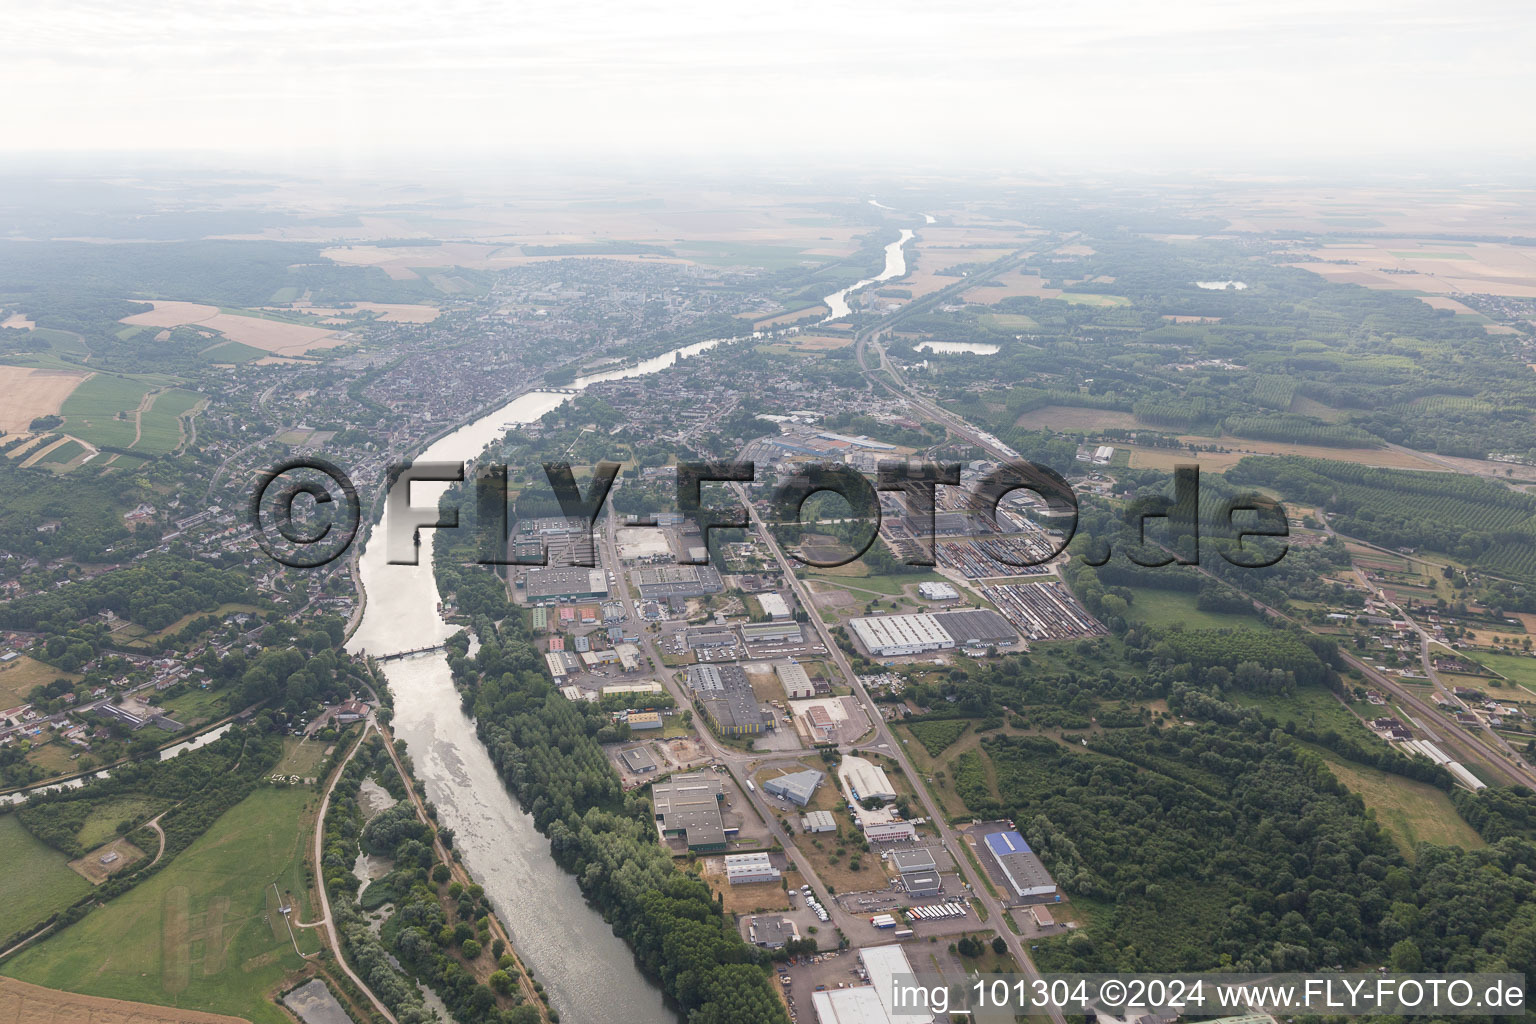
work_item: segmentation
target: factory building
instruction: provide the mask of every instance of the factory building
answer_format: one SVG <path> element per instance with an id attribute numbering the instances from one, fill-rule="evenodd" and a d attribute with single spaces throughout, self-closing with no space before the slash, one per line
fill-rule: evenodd
<path id="1" fill-rule="evenodd" d="M 874 657 L 895 657 L 953 648 L 956 643 L 932 614 L 906 614 L 853 618 L 849 625 L 862 646 Z"/>
<path id="2" fill-rule="evenodd" d="M 724 798 L 722 782 L 716 775 L 700 772 L 679 776 L 652 785 L 652 793 L 655 821 L 663 838 L 683 837 L 689 850 L 700 851 L 720 850 L 726 848 L 727 836 L 738 830 L 725 827 L 721 806 Z"/>
<path id="3" fill-rule="evenodd" d="M 823 773 L 812 769 L 802 771 L 766 780 L 761 784 L 764 792 L 804 807 L 809 803 L 816 789 L 824 779 Z"/>
<path id="4" fill-rule="evenodd" d="M 909 1007 L 898 1007 L 895 1002 L 898 978 L 912 979 L 915 971 L 900 944 L 861 948 L 857 954 L 871 984 L 867 985 L 813 992 L 812 999 L 818 1024 L 932 1024 L 933 1016 L 927 1011 Z"/>
<path id="5" fill-rule="evenodd" d="M 757 599 L 762 608 L 763 612 L 775 621 L 786 620 L 790 618 L 790 610 L 784 598 L 779 593 L 765 593 L 758 596 Z"/>
<path id="6" fill-rule="evenodd" d="M 749 643 L 785 642 L 796 643 L 802 642 L 803 634 L 801 626 L 791 621 L 746 624 L 741 627 L 742 638 Z"/>
<path id="7" fill-rule="evenodd" d="M 744 670 L 737 665 L 694 665 L 688 669 L 688 684 L 699 700 L 715 731 L 721 736 L 734 737 L 760 734 L 774 728 L 774 717 L 761 709 Z"/>
<path id="8" fill-rule="evenodd" d="M 933 616 L 943 631 L 948 634 L 956 645 L 970 648 L 1013 645 L 1019 641 L 1018 631 L 1005 617 L 989 609 L 972 609 L 939 613 Z"/>
<path id="9" fill-rule="evenodd" d="M 817 833 L 834 832 L 838 829 L 835 818 L 831 811 L 811 811 L 801 817 L 801 828 L 804 833 Z"/>
<path id="10" fill-rule="evenodd" d="M 692 598 L 720 592 L 724 587 L 718 570 L 706 565 L 647 567 L 634 570 L 631 577 L 644 600 L 662 600 L 670 598 Z"/>
<path id="11" fill-rule="evenodd" d="M 770 854 L 760 852 L 725 856 L 724 861 L 728 885 L 747 884 L 777 881 L 781 875 L 780 870 L 772 865 Z"/>
<path id="12" fill-rule="evenodd" d="M 776 664 L 775 671 L 789 699 L 801 699 L 815 697 L 815 686 L 804 667 L 797 663 Z"/>
<path id="13" fill-rule="evenodd" d="M 571 600 L 606 596 L 608 592 L 605 573 L 599 569 L 559 567 L 529 568 L 523 583 L 524 594 L 529 604 L 549 604 Z"/>
<path id="14" fill-rule="evenodd" d="M 645 747 L 635 747 L 622 752 L 621 759 L 628 770 L 635 774 L 643 774 L 653 772 L 658 769 L 658 765 L 654 758 Z"/>
<path id="15" fill-rule="evenodd" d="M 749 941 L 758 946 L 769 949 L 778 949 L 800 938 L 797 926 L 794 921 L 782 916 L 758 916 L 750 919 L 748 927 Z"/>
<path id="16" fill-rule="evenodd" d="M 1049 896 L 1056 893 L 1056 886 L 1045 867 L 1017 831 L 1003 831 L 986 835 L 985 844 L 1014 894 L 1021 899 Z"/>
<path id="17" fill-rule="evenodd" d="M 887 802 L 896 800 L 897 794 L 883 769 L 863 758 L 850 755 L 843 758 L 837 772 L 844 786 L 850 804 L 858 804 L 867 798 L 875 797 Z"/>
<path id="18" fill-rule="evenodd" d="M 918 585 L 919 595 L 927 599 L 938 601 L 950 601 L 959 599 L 959 593 L 951 584 L 940 582 L 925 582 Z"/>
<path id="19" fill-rule="evenodd" d="M 900 877 L 902 885 L 909 897 L 916 898 L 922 898 L 940 895 L 942 891 L 942 877 L 935 871 L 903 872 Z"/>

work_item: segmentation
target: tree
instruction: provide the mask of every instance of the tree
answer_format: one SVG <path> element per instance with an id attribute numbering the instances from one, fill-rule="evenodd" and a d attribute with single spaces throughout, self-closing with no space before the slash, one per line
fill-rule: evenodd
<path id="1" fill-rule="evenodd" d="M 993 939 L 991 945 L 994 953 L 1001 955 L 1007 953 L 1007 945 L 1004 939 L 999 935 Z"/>

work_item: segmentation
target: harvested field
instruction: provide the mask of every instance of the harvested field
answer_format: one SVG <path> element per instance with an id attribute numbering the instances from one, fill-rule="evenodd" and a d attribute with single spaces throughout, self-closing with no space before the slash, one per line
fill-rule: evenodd
<path id="1" fill-rule="evenodd" d="M 0 977 L 0 1024 L 172 1024 L 245 1024 L 244 1019 L 217 1014 L 69 993 L 28 984 L 9 978 Z"/>
<path id="2" fill-rule="evenodd" d="M 1364 285 L 1370 288 L 1419 291 L 1437 295 L 1476 293 L 1529 298 L 1536 297 L 1536 255 L 1526 247 L 1501 243 L 1475 243 L 1450 249 L 1446 243 L 1405 238 L 1370 242 L 1339 243 L 1302 252 L 1309 261 L 1291 264 L 1333 280 Z"/>
<path id="3" fill-rule="evenodd" d="M 251 316 L 222 312 L 216 307 L 195 303 L 154 300 L 154 311 L 132 315 L 123 319 L 122 323 L 167 328 L 192 325 L 216 331 L 233 341 L 279 355 L 295 356 L 312 349 L 330 348 L 345 343 L 348 339 L 345 335 L 326 329 Z"/>
<path id="4" fill-rule="evenodd" d="M 1046 279 L 1033 272 L 1021 270 L 1013 270 L 996 277 L 990 283 L 968 290 L 962 297 L 966 302 L 985 305 L 992 305 L 1006 298 L 1025 296 L 1040 298 L 1055 298 L 1061 295 L 1060 289 L 1046 287 Z"/>
<path id="5" fill-rule="evenodd" d="M 58 414 L 65 400 L 89 374 L 6 365 L 0 365 L 0 429 L 10 434 L 26 432 L 33 418 Z"/>
<path id="6" fill-rule="evenodd" d="M 36 324 L 21 313 L 12 313 L 2 322 L 0 322 L 0 328 L 18 329 L 29 330 L 35 328 Z"/>

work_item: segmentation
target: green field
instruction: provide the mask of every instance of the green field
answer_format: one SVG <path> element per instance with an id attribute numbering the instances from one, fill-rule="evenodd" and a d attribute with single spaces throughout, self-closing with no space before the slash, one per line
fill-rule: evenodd
<path id="1" fill-rule="evenodd" d="M 1470 657 L 1489 669 L 1524 687 L 1536 690 L 1536 658 L 1479 651 L 1465 651 L 1464 655 Z"/>
<path id="2" fill-rule="evenodd" d="M 152 385 L 139 380 L 101 373 L 97 373 L 80 384 L 63 403 L 61 411 L 65 418 L 68 432 L 95 445 L 108 445 L 127 448 L 133 444 L 135 437 L 134 412 Z"/>
<path id="3" fill-rule="evenodd" d="M 1330 752 L 1315 748 L 1339 781 L 1359 795 L 1406 854 L 1411 854 L 1414 846 L 1422 842 L 1476 849 L 1487 845 L 1460 816 L 1448 796 L 1437 787 L 1343 760 Z"/>
<path id="4" fill-rule="evenodd" d="M 1102 307 L 1121 306 L 1127 306 L 1131 304 L 1129 299 L 1123 296 L 1094 293 L 1063 292 L 1058 298 L 1071 304 Z"/>
<path id="5" fill-rule="evenodd" d="M 87 449 L 77 441 L 69 440 L 39 459 L 37 465 L 53 464 L 62 466 L 68 463 L 80 455 L 84 454 Z"/>
<path id="6" fill-rule="evenodd" d="M 146 796 L 128 795 L 119 800 L 114 800 L 95 808 L 86 819 L 77 835 L 77 840 L 87 852 L 105 844 L 117 836 L 117 825 L 124 821 L 138 821 L 151 817 L 165 806 L 164 802 Z"/>
<path id="7" fill-rule="evenodd" d="M 156 396 L 151 407 L 141 416 L 141 437 L 134 449 L 159 454 L 167 453 L 176 449 L 182 441 L 178 418 L 192 409 L 203 397 L 199 394 L 181 388 L 163 392 Z"/>
<path id="8" fill-rule="evenodd" d="M 1226 699 L 1239 706 L 1256 708 L 1283 723 L 1293 721 L 1302 726 L 1320 731 L 1332 728 L 1342 735 L 1372 745 L 1385 745 L 1383 741 L 1373 733 L 1330 691 L 1321 687 L 1304 687 L 1289 695 L 1261 694 L 1230 692 Z"/>
<path id="9" fill-rule="evenodd" d="M 1198 609 L 1196 595 L 1192 593 L 1133 587 L 1134 600 L 1130 607 L 1128 619 L 1157 627 L 1164 627 L 1177 624 L 1189 629 L 1210 629 L 1234 626 L 1253 625 L 1253 617 L 1238 614 L 1209 612 Z"/>
<path id="10" fill-rule="evenodd" d="M 242 363 L 262 358 L 271 354 L 264 350 L 242 343 L 230 341 L 210 347 L 199 354 L 201 359 L 211 363 Z"/>
<path id="11" fill-rule="evenodd" d="M 859 559 L 847 565 L 828 569 L 801 569 L 803 576 L 823 584 L 837 586 L 865 599 L 880 596 L 894 597 L 902 595 L 904 586 L 927 582 L 945 581 L 943 576 L 933 572 L 916 572 L 908 574 L 884 575 L 860 575 L 859 569 L 866 573 L 868 569 L 863 560 Z"/>
<path id="12" fill-rule="evenodd" d="M 1032 317 L 1022 314 L 990 313 L 982 315 L 980 319 L 983 324 L 989 327 L 1012 330 L 1038 328 L 1038 324 Z"/>
<path id="13" fill-rule="evenodd" d="M 308 904 L 303 849 L 313 793 L 306 789 L 260 789 L 219 819 L 209 831 L 155 876 L 1 967 L 0 972 L 31 983 L 67 991 L 235 1015 L 259 1024 L 288 1024 L 288 1018 L 267 998 L 286 973 L 302 966 L 281 916 L 275 913 L 273 883 L 294 894 L 296 918 L 311 921 L 314 913 Z M 316 952 L 321 944 L 314 930 L 296 930 L 300 950 Z"/>
<path id="14" fill-rule="evenodd" d="M 0 860 L 8 869 L 0 875 L 0 938 L 7 937 L 64 909 L 91 889 L 90 883 L 67 866 L 68 860 L 63 854 L 47 846 L 27 832 L 13 813 L 0 817 Z"/>

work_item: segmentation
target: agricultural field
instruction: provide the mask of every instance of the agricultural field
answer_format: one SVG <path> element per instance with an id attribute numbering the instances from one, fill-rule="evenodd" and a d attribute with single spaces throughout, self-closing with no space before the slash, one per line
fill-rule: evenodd
<path id="1" fill-rule="evenodd" d="M 180 418 L 195 408 L 203 400 L 203 396 L 195 392 L 181 389 L 174 389 L 156 394 L 149 409 L 140 415 L 140 438 L 134 449 L 159 454 L 173 451 L 182 444 L 183 434 Z"/>
<path id="2" fill-rule="evenodd" d="M 0 431 L 10 434 L 25 433 L 32 420 L 39 417 L 58 414 L 68 398 L 90 374 L 77 372 L 8 365 L 0 365 Z"/>
<path id="3" fill-rule="evenodd" d="M 1339 781 L 1358 794 L 1406 855 L 1411 856 L 1415 846 L 1422 842 L 1476 849 L 1487 845 L 1461 817 L 1446 794 L 1434 786 L 1347 761 L 1330 752 L 1316 749 Z"/>
<path id="4" fill-rule="evenodd" d="M 64 443 L 58 445 L 50 449 L 35 461 L 34 465 L 43 465 L 62 468 L 84 455 L 89 451 L 88 447 L 73 439 L 65 439 Z"/>
<path id="5" fill-rule="evenodd" d="M 1130 300 L 1123 296 L 1107 294 L 1064 291 L 1055 297 L 1072 305 L 1080 305 L 1098 307 L 1123 307 L 1132 305 Z"/>
<path id="6" fill-rule="evenodd" d="M 6 870 L 0 874 L 0 937 L 10 936 L 66 908 L 90 890 L 91 884 L 69 868 L 66 856 L 46 845 L 26 831 L 14 814 L 0 815 L 0 863 L 6 864 Z"/>
<path id="7" fill-rule="evenodd" d="M 0 976 L 0 1021 L 34 1024 L 173 1024 L 245 1024 L 244 1018 L 81 995 L 31 985 Z"/>
<path id="8" fill-rule="evenodd" d="M 986 326 L 1002 330 L 1014 330 L 1018 331 L 1035 329 L 1040 326 L 1032 317 L 1023 314 L 1007 313 L 989 313 L 981 316 L 981 322 Z"/>
<path id="9" fill-rule="evenodd" d="M 136 378 L 98 372 L 80 383 L 62 404 L 61 411 L 65 419 L 65 429 L 72 435 L 97 446 L 132 447 L 137 437 L 136 417 L 153 385 Z"/>
<path id="10" fill-rule="evenodd" d="M 297 920 L 312 920 L 303 853 L 305 830 L 313 814 L 313 794 L 308 790 L 260 789 L 220 818 L 207 833 L 150 879 L 0 967 L 4 974 L 32 984 L 89 995 L 159 1004 L 214 1013 L 237 1014 L 255 1024 L 289 1024 L 267 997 L 288 972 L 303 966 L 277 907 L 273 885 L 293 895 Z M 321 947 L 314 930 L 294 930 L 300 949 L 311 953 Z M 82 887 L 89 884 L 69 871 Z"/>
<path id="11" fill-rule="evenodd" d="M 346 335 L 330 328 L 306 325 L 264 316 L 224 311 L 217 307 L 197 303 L 154 300 L 154 310 L 123 318 L 122 323 L 167 328 L 192 325 L 217 332 L 231 341 L 263 350 L 274 355 L 297 356 L 314 349 L 325 349 L 346 343 L 349 339 Z"/>
<path id="12" fill-rule="evenodd" d="M 1437 295 L 1465 293 L 1536 298 L 1536 271 L 1526 247 L 1507 243 L 1477 242 L 1451 251 L 1444 242 L 1403 238 L 1328 244 L 1303 251 L 1304 261 L 1291 264 L 1339 283 L 1357 284 L 1376 289 L 1406 290 Z"/>

